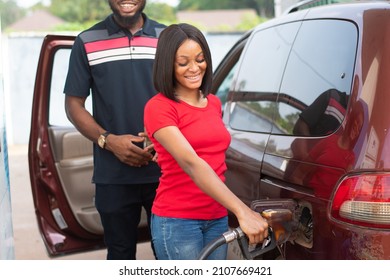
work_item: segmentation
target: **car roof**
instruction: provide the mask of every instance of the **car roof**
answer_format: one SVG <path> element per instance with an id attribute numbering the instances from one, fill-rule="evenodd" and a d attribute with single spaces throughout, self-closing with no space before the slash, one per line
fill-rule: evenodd
<path id="1" fill-rule="evenodd" d="M 366 2 L 336 3 L 332 4 L 307 8 L 300 10 L 294 11 L 289 9 L 290 12 L 282 15 L 282 16 L 274 18 L 257 26 L 252 30 L 256 30 L 265 29 L 277 25 L 295 21 L 315 19 L 323 18 L 332 19 L 339 19 L 350 20 L 360 25 L 364 12 L 370 10 L 385 10 L 390 9 L 390 1 L 368 1 Z M 304 1 L 307 2 L 314 2 L 312 1 Z"/>

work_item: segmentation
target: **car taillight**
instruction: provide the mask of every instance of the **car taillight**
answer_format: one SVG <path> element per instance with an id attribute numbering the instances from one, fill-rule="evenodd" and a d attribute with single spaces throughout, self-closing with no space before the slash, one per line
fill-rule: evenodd
<path id="1" fill-rule="evenodd" d="M 390 174 L 365 174 L 360 176 L 347 177 L 340 183 L 333 197 L 330 208 L 330 214 L 332 219 L 343 222 L 356 225 L 374 228 L 385 228 L 390 229 Z"/>

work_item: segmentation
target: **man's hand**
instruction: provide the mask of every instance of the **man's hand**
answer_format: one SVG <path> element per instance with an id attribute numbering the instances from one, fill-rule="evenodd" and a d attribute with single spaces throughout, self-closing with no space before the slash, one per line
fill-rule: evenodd
<path id="1" fill-rule="evenodd" d="M 144 141 L 144 137 L 136 136 L 128 134 L 126 135 L 118 135 L 110 134 L 107 136 L 106 149 L 110 151 L 122 162 L 131 166 L 135 167 L 139 167 L 147 165 L 153 158 L 152 153 L 147 149 L 141 148 L 133 143 L 141 143 Z"/>
<path id="2" fill-rule="evenodd" d="M 142 132 L 138 133 L 138 136 L 143 137 L 144 137 L 144 141 L 143 145 L 144 149 L 145 150 L 151 153 L 152 153 L 153 157 L 152 160 L 153 162 L 157 162 L 158 155 L 157 154 L 154 148 L 154 145 L 149 138 L 146 132 Z"/>

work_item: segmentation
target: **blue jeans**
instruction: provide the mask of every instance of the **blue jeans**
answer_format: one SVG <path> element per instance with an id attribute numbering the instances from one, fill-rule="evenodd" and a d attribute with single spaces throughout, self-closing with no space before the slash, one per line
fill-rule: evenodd
<path id="1" fill-rule="evenodd" d="M 228 230 L 228 218 L 226 217 L 214 220 L 200 220 L 184 219 L 161 217 L 153 214 L 151 220 L 151 224 L 152 240 L 158 260 L 196 260 L 199 256 L 202 249 L 212 241 L 219 237 Z M 227 256 L 227 245 L 225 244 L 216 249 L 208 258 L 210 260 L 224 260 Z"/>

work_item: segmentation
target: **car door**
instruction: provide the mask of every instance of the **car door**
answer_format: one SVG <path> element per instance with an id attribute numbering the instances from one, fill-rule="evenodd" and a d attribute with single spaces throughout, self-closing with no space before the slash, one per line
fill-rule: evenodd
<path id="1" fill-rule="evenodd" d="M 350 157 L 344 149 L 337 149 L 329 143 L 337 143 L 339 135 L 336 131 L 343 130 L 342 124 L 347 111 L 348 103 L 351 93 L 358 37 L 356 26 L 351 22 L 343 20 L 325 19 L 303 21 L 293 43 L 280 89 L 280 96 L 278 102 L 275 106 L 277 110 L 273 120 L 274 124 L 270 138 L 270 144 L 266 148 L 262 169 L 261 196 L 268 198 L 292 198 L 298 201 L 302 209 L 301 228 L 304 229 L 295 241 L 294 249 L 287 250 L 287 258 L 314 259 L 326 259 L 339 249 L 340 243 L 332 248 L 330 244 L 338 244 L 328 240 L 335 239 L 326 221 L 328 202 L 338 180 L 347 172 Z M 332 153 L 339 154 L 340 161 L 335 162 Z M 281 124 L 285 124 L 283 130 L 277 129 Z M 331 42 L 337 42 L 337 46 Z"/>
<path id="2" fill-rule="evenodd" d="M 214 87 L 213 92 L 220 97 L 224 107 L 223 116 L 224 122 L 232 138 L 230 146 L 226 153 L 227 170 L 225 174 L 227 186 L 243 201 L 257 211 L 265 203 L 268 208 L 279 208 L 284 200 L 271 201 L 262 193 L 260 188 L 262 180 L 261 173 L 265 152 L 268 146 L 274 145 L 269 140 L 274 125 L 273 120 L 277 108 L 276 104 L 281 97 L 288 103 L 296 102 L 296 106 L 300 107 L 304 106 L 297 100 L 279 95 L 279 90 L 284 70 L 289 54 L 292 42 L 299 28 L 299 23 L 290 25 L 281 25 L 274 28 L 260 27 L 244 35 L 221 62 L 214 74 Z M 229 247 L 229 257 L 241 259 L 242 254 L 237 243 L 232 243 Z M 233 215 L 229 215 L 229 227 L 235 227 L 239 225 Z M 286 128 L 282 125 L 277 128 L 282 131 Z"/>
<path id="3" fill-rule="evenodd" d="M 31 186 L 38 225 L 47 250 L 50 256 L 54 256 L 102 248 L 104 247 L 103 236 L 103 230 L 99 215 L 94 204 L 95 188 L 91 181 L 93 168 L 92 142 L 81 135 L 67 119 L 64 108 L 64 98 L 63 89 L 68 67 L 68 62 L 75 36 L 67 36 L 49 35 L 44 38 L 38 63 L 32 107 L 31 126 L 28 150 L 28 156 Z M 139 241 L 151 240 L 146 225 L 146 216 L 144 212 L 139 229 Z M 91 107 L 91 101 L 88 97 L 86 106 L 89 111 Z"/>
<path id="4" fill-rule="evenodd" d="M 253 201 L 262 198 L 259 192 L 260 180 L 260 173 L 265 150 L 269 142 L 269 138 L 273 125 L 272 120 L 274 116 L 278 94 L 283 72 L 290 49 L 290 45 L 298 28 L 298 25 L 282 26 L 272 29 L 267 28 L 254 30 L 245 43 L 237 65 L 229 67 L 235 70 L 230 85 L 224 112 L 224 121 L 232 137 L 231 144 L 226 154 L 227 169 L 226 176 L 226 182 L 236 195 L 249 206 Z M 222 71 L 219 66 L 215 74 L 215 80 L 219 83 L 215 92 L 219 96 L 226 86 L 219 82 Z M 236 59 L 236 54 L 232 52 L 223 61 L 221 65 L 227 65 Z M 225 70 L 225 77 L 229 78 L 230 74 L 226 75 L 227 71 Z"/>

